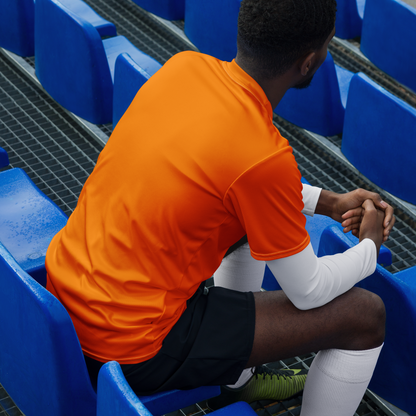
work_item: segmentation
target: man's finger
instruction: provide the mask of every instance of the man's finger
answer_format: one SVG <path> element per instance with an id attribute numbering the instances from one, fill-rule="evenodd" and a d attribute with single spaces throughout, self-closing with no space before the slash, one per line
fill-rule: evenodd
<path id="1" fill-rule="evenodd" d="M 359 228 L 359 225 L 360 227 L 362 217 L 361 216 L 359 217 L 354 217 L 345 221 L 344 221 L 341 223 L 342 227 L 349 227 L 350 229 L 355 228 Z"/>
<path id="2" fill-rule="evenodd" d="M 351 209 L 349 210 L 342 215 L 342 219 L 345 220 L 346 220 L 352 217 L 361 217 L 362 215 L 362 208 L 361 206 L 353 209 Z"/>

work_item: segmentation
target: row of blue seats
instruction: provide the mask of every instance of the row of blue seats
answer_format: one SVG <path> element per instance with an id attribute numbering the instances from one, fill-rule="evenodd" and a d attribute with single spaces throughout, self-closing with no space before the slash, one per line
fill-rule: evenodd
<path id="1" fill-rule="evenodd" d="M 335 35 L 342 38 L 352 38 L 361 35 L 361 51 L 372 63 L 398 81 L 416 92 L 416 81 L 413 70 L 416 59 L 414 52 L 414 45 L 416 41 L 416 9 L 399 0 L 337 0 L 336 31 Z M 201 51 L 225 60 L 232 60 L 236 55 L 237 22 L 240 0 L 212 0 L 208 2 L 202 2 L 198 0 L 187 0 L 185 10 L 185 33 L 188 37 Z M 137 4 L 145 6 L 146 0 L 134 0 Z M 179 0 L 172 0 L 171 3 L 177 3 Z"/>
<path id="2" fill-rule="evenodd" d="M 345 39 L 361 36 L 361 50 L 366 57 L 383 71 L 416 92 L 416 81 L 413 71 L 416 61 L 414 46 L 416 39 L 416 10 L 401 0 L 337 0 L 336 31 L 336 36 Z M 241 0 L 212 0 L 205 2 L 198 0 L 132 0 L 139 6 L 153 13 L 169 20 L 185 19 L 185 33 L 200 51 L 217 57 L 224 60 L 231 60 L 236 56 L 237 20 Z"/>
<path id="3" fill-rule="evenodd" d="M 41 192 L 35 186 L 21 169 L 15 168 L 0 172 L 0 237 L 0 332 L 7 335 L 7 341 L 0 344 L 0 381 L 25 414 L 93 414 L 96 398 L 94 389 L 89 380 L 79 343 L 69 316 L 61 304 L 48 292 L 44 289 L 46 274 L 44 263 L 47 246 L 55 233 L 65 225 L 67 219 L 64 213 Z M 412 413 L 416 411 L 411 394 L 416 388 L 416 381 L 412 376 L 415 369 L 413 354 L 416 348 L 416 266 L 393 275 L 384 268 L 392 262 L 390 251 L 382 246 L 375 274 L 360 284 L 379 294 L 385 302 L 388 312 L 386 343 L 370 387 L 378 394 L 400 407 Z M 328 217 L 316 215 L 308 218 L 306 225 L 315 252 L 318 256 L 340 252 L 356 244 L 358 240 L 351 233 L 344 235 L 337 223 Z M 168 392 L 163 395 L 140 398 L 153 415 L 167 413 L 165 400 L 175 408 L 183 407 L 215 395 L 219 391 L 206 388 L 183 392 Z M 267 291 L 280 289 L 270 272 L 266 270 L 263 286 Z M 0 168 L 8 165 L 7 153 L 0 148 Z M 128 385 L 121 383 L 121 388 L 129 390 Z M 390 383 L 393 376 L 397 382 Z"/>
<path id="4" fill-rule="evenodd" d="M 416 92 L 416 82 L 413 72 L 416 60 L 413 48 L 416 38 L 416 9 L 401 0 L 337 0 L 336 36 L 347 39 L 361 36 L 361 50 L 368 59 L 385 72 Z M 170 20 L 185 19 L 185 33 L 189 38 L 201 51 L 225 60 L 232 60 L 236 54 L 237 20 L 241 0 L 212 0 L 208 3 L 197 0 L 137 0 L 132 0 L 139 6 L 155 14 Z M 10 50 L 22 56 L 32 56 L 35 52 L 35 19 L 40 25 L 45 23 L 35 18 L 35 7 L 34 0 L 0 0 L 0 46 Z M 77 15 L 92 23 L 102 36 L 116 36 L 115 26 L 100 17 L 90 8 L 81 2 L 63 0 L 62 3 Z"/>
<path id="5" fill-rule="evenodd" d="M 115 104 L 115 115 L 113 115 L 113 92 L 116 78 L 123 79 L 116 74 L 116 61 L 120 54 L 126 53 L 140 72 L 142 84 L 161 67 L 159 63 L 138 49 L 125 36 L 118 36 L 115 25 L 99 16 L 91 7 L 81 0 L 9 0 L 0 0 L 0 46 L 23 56 L 34 54 L 36 75 L 44 88 L 58 103 L 75 114 L 95 124 L 106 124 L 119 119 L 126 108 L 121 109 Z M 123 82 L 121 97 L 128 91 L 128 96 L 132 99 L 130 89 Z M 25 37 L 18 35 L 22 32 L 26 33 Z"/>
<path id="6" fill-rule="evenodd" d="M 327 59 L 315 75 L 310 88 L 303 90 L 289 90 L 274 111 L 294 124 L 319 134 L 329 136 L 335 133 L 342 133 L 341 151 L 344 155 L 360 173 L 377 185 L 395 196 L 412 204 L 416 204 L 416 185 L 413 179 L 416 144 L 413 138 L 416 131 L 416 109 L 387 91 L 362 73 L 354 74 L 335 66 L 329 53 Z M 322 89 L 322 95 L 316 95 L 320 85 L 332 83 L 336 88 Z"/>
<path id="7" fill-rule="evenodd" d="M 36 0 L 36 73 L 43 86 L 55 100 L 69 110 L 83 118 L 97 124 L 112 122 L 115 126 L 143 83 L 161 67 L 159 63 L 137 49 L 124 36 L 116 36 L 116 29 L 113 24 L 103 19 L 81 0 Z M 416 145 L 411 138 L 416 128 L 416 110 L 380 87 L 363 75 L 356 75 L 336 65 L 328 52 L 327 59 L 315 75 L 310 87 L 304 90 L 289 90 L 274 111 L 289 121 L 303 128 L 325 136 L 330 136 L 342 133 L 342 150 L 351 163 L 364 175 L 381 188 L 406 201 L 416 205 L 415 183 L 412 179 L 412 159 Z M 389 170 L 380 161 L 388 160 Z M 110 36 L 102 41 L 101 36 Z"/>

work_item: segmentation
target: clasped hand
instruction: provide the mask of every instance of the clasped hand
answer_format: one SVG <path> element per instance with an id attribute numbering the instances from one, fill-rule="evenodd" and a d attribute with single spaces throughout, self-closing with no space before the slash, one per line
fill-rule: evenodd
<path id="1" fill-rule="evenodd" d="M 344 194 L 338 194 L 323 190 L 316 211 L 318 213 L 322 213 L 331 217 L 342 224 L 345 233 L 350 231 L 361 240 L 365 238 L 371 238 L 376 244 L 378 250 L 381 244 L 387 240 L 395 221 L 393 209 L 391 206 L 381 199 L 379 194 L 362 189 L 358 189 Z"/>

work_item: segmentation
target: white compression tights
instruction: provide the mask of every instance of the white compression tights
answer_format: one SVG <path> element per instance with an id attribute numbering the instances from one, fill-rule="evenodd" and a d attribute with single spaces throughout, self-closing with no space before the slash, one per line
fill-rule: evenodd
<path id="1" fill-rule="evenodd" d="M 373 373 L 382 346 L 374 349 L 362 351 L 332 350 L 320 351 L 315 358 L 310 369 L 305 387 L 301 416 L 351 416 L 357 408 L 364 394 Z M 219 268 L 214 275 L 214 281 L 215 285 L 238 291 L 260 291 L 265 269 L 265 262 L 256 260 L 251 257 L 249 245 L 246 244 L 225 258 Z M 240 387 L 248 381 L 252 375 L 252 368 L 244 370 L 236 384 L 228 387 L 235 388 Z"/>
<path id="2" fill-rule="evenodd" d="M 251 257 L 249 245 L 246 244 L 224 258 L 219 268 L 214 274 L 214 285 L 238 291 L 247 291 L 256 292 L 260 291 L 265 271 L 265 261 L 258 261 Z M 252 376 L 252 369 L 247 367 L 242 373 L 236 384 L 228 386 L 232 388 L 238 388 L 245 384 Z"/>

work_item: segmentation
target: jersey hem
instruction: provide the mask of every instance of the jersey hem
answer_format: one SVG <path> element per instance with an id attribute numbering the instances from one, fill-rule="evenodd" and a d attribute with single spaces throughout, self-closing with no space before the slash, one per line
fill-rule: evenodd
<path id="1" fill-rule="evenodd" d="M 105 363 L 111 361 L 116 361 L 120 364 L 137 364 L 148 360 L 152 358 L 157 355 L 157 354 L 161 348 L 161 346 L 159 349 L 154 352 L 138 358 L 120 359 L 119 357 L 115 358 L 116 357 L 110 358 L 108 357 L 106 358 L 93 354 L 83 349 L 83 353 L 84 355 L 97 361 Z"/>
<path id="2" fill-rule="evenodd" d="M 296 254 L 302 251 L 303 250 L 309 245 L 310 241 L 310 237 L 308 234 L 307 237 L 297 246 L 291 249 L 267 254 L 263 254 L 257 253 L 251 250 L 251 256 L 257 260 L 261 260 L 265 261 L 274 260 L 291 256 Z"/>

